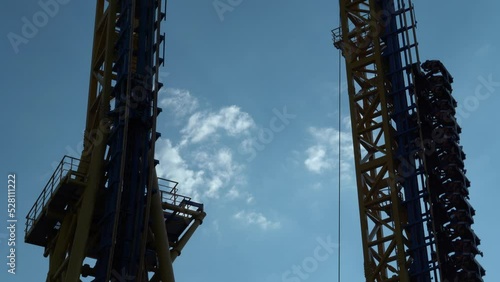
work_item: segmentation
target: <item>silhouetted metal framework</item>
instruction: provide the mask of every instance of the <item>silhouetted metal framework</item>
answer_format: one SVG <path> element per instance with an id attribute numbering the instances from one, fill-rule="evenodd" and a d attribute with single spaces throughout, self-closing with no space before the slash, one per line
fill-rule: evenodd
<path id="1" fill-rule="evenodd" d="M 172 264 L 205 216 L 203 205 L 177 193 L 177 182 L 157 178 L 155 168 L 158 161 L 154 159 L 155 141 L 161 136 L 156 131 L 156 120 L 161 110 L 157 105 L 158 90 L 163 86 L 158 80 L 159 68 L 163 61 L 160 53 L 165 37 L 160 31 L 161 22 L 166 16 L 162 0 L 98 0 L 97 4 L 84 147 L 81 158 L 64 157 L 27 216 L 25 242 L 45 247 L 44 255 L 50 258 L 47 281 L 76 282 L 87 277 L 93 281 L 174 281 Z"/>
<path id="2" fill-rule="evenodd" d="M 460 145 L 460 138 L 461 128 L 458 124 L 455 116 L 457 103 L 451 94 L 453 78 L 441 62 L 436 60 L 423 62 L 421 70 L 417 64 L 412 67 L 415 75 L 415 91 L 418 103 L 419 120 L 421 131 L 421 145 L 420 158 L 424 160 L 425 168 L 429 190 L 429 201 L 432 205 L 432 218 L 430 226 L 436 241 L 437 249 L 432 258 L 434 261 L 438 262 L 442 281 L 461 281 L 480 282 L 485 274 L 485 271 L 475 258 L 477 254 L 483 255 L 478 249 L 480 240 L 471 228 L 475 211 L 468 201 L 470 182 L 465 175 L 464 161 L 466 156 Z"/>
<path id="3" fill-rule="evenodd" d="M 422 72 L 418 53 L 413 8 L 411 0 L 340 0 L 341 27 L 333 31 L 335 46 L 341 50 L 346 62 L 347 77 L 358 190 L 364 258 L 365 277 L 367 281 L 482 281 L 484 271 L 474 258 L 479 241 L 471 229 L 473 210 L 466 200 L 468 183 L 458 147 L 449 144 L 458 142 L 458 124 L 452 123 L 454 110 L 441 111 L 429 110 L 438 107 L 436 90 L 442 97 L 446 90 L 451 93 L 450 76 L 439 61 L 430 61 L 423 64 L 423 69 L 431 73 Z M 435 141 L 437 127 L 439 132 L 444 131 L 441 142 Z M 446 119 L 446 126 L 436 121 L 437 117 Z M 452 183 L 455 190 L 462 188 L 459 192 L 450 192 Z"/>

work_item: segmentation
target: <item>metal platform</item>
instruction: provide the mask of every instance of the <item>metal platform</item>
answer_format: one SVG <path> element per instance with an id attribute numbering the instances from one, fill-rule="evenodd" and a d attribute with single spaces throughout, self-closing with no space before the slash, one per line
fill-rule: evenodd
<path id="1" fill-rule="evenodd" d="M 68 211 L 72 204 L 78 200 L 85 185 L 85 176 L 78 173 L 78 168 L 80 160 L 68 156 L 64 156 L 45 186 L 42 192 L 31 209 L 26 217 L 25 236 L 25 242 L 39 246 L 46 247 L 50 238 L 54 236 L 60 228 L 60 224 L 64 216 Z"/>
<path id="2" fill-rule="evenodd" d="M 186 233 L 193 224 L 196 219 L 202 220 L 205 215 L 203 204 L 195 202 L 189 197 L 178 194 L 177 182 L 162 178 L 158 178 L 159 187 L 161 192 L 162 206 L 164 209 L 164 215 L 166 228 L 169 241 L 169 245 L 173 248 L 180 242 Z"/>
<path id="3" fill-rule="evenodd" d="M 61 161 L 48 181 L 40 195 L 26 217 L 25 242 L 43 247 L 48 247 L 59 232 L 63 219 L 68 213 L 73 212 L 86 186 L 86 176 L 77 171 L 81 161 L 66 155 Z M 161 197 L 164 221 L 169 243 L 168 245 L 172 260 L 179 256 L 182 250 L 198 227 L 202 222 L 205 215 L 203 204 L 194 201 L 189 197 L 178 194 L 178 182 L 158 177 L 158 186 Z M 102 198 L 97 204 L 94 216 L 97 220 L 103 216 L 103 203 Z M 148 243 L 147 253 L 152 254 L 156 252 L 153 241 Z M 97 253 L 90 251 L 87 255 L 91 258 L 97 259 Z M 91 245 L 90 250 L 95 249 Z"/>

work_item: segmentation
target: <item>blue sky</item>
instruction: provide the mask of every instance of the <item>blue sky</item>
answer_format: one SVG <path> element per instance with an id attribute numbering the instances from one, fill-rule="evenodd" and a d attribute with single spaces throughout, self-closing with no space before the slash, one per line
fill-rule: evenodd
<path id="1" fill-rule="evenodd" d="M 162 81 L 166 84 L 159 101 L 165 112 L 159 117 L 159 131 L 163 134 L 155 152 L 160 160 L 159 174 L 180 182 L 180 192 L 201 200 L 206 204 L 207 218 L 174 265 L 177 281 L 208 280 L 226 282 L 335 281 L 337 274 L 337 255 L 330 243 L 337 241 L 338 132 L 341 131 L 342 229 L 342 280 L 347 281 L 363 281 L 363 263 L 356 193 L 354 179 L 346 92 L 342 91 L 343 98 L 341 128 L 338 128 L 338 53 L 331 43 L 330 29 L 338 26 L 338 1 L 244 0 L 223 15 L 217 13 L 212 1 L 169 0 L 168 21 L 163 25 L 167 36 L 166 66 L 162 71 Z M 2 226 L 6 225 L 7 173 L 17 173 L 17 244 L 17 275 L 7 274 L 5 228 L 0 229 L 1 281 L 41 281 L 45 279 L 48 260 L 44 258 L 42 249 L 23 243 L 23 220 L 51 174 L 55 164 L 66 154 L 79 156 L 85 117 L 95 5 L 93 1 L 68 1 L 30 38 L 15 49 L 8 39 L 8 33 L 22 34 L 23 17 L 30 19 L 42 9 L 37 0 L 6 2 L 0 12 L 3 23 L 0 27 L 3 74 L 1 79 L 4 110 L 0 112 L 2 160 L 0 170 L 5 179 L 3 198 L 0 202 Z M 497 17 L 500 5 L 497 1 L 484 1 L 479 5 L 458 5 L 455 0 L 415 2 L 421 59 L 441 59 L 455 78 L 454 93 L 461 106 L 462 144 L 467 155 L 467 174 L 472 183 L 471 202 L 477 211 L 473 227 L 481 239 L 485 258 L 478 258 L 487 271 L 486 281 L 500 281 L 500 272 L 496 258 L 500 250 L 496 209 L 500 195 L 497 178 L 498 139 L 496 107 L 500 101 L 499 23 Z M 293 274 L 298 266 L 302 267 L 303 275 Z"/>

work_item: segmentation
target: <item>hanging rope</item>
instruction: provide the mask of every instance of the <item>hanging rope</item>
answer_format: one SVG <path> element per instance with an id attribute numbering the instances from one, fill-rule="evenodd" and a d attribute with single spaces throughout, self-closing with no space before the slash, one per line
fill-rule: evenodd
<path id="1" fill-rule="evenodd" d="M 342 55 L 341 50 L 339 47 L 338 66 L 338 75 L 339 73 L 338 82 L 338 141 L 338 282 L 342 281 L 341 280 L 341 244 L 340 246 L 341 240 L 341 125 L 342 125 L 341 121 L 342 117 L 341 104 L 342 100 L 341 85 L 342 74 L 341 69 L 341 63 Z"/>

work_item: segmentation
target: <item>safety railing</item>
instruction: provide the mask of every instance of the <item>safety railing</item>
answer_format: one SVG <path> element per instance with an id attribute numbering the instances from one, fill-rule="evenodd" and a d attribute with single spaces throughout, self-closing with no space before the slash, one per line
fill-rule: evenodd
<path id="1" fill-rule="evenodd" d="M 338 49 L 342 49 L 342 32 L 341 27 L 337 27 L 331 31 L 332 35 L 333 41 L 334 46 Z"/>
<path id="2" fill-rule="evenodd" d="M 27 215 L 26 218 L 25 234 L 27 235 L 35 223 L 38 219 L 41 213 L 46 206 L 49 202 L 52 196 L 56 191 L 60 183 L 67 177 L 69 177 L 74 180 L 85 181 L 85 176 L 78 173 L 78 167 L 81 161 L 75 158 L 67 156 L 64 156 L 60 163 L 58 165 L 39 196 Z"/>
<path id="3" fill-rule="evenodd" d="M 178 190 L 177 186 L 179 183 L 175 181 L 170 180 L 163 178 L 158 178 L 159 190 L 160 188 L 162 202 L 168 203 L 177 206 L 188 209 L 190 208 L 189 202 L 191 201 L 191 197 L 186 196 L 178 194 Z"/>

